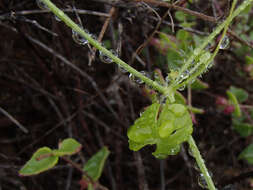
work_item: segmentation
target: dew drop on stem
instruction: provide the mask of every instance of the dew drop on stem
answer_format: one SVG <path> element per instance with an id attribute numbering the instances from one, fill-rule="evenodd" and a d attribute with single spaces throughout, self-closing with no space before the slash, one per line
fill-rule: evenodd
<path id="1" fill-rule="evenodd" d="M 44 10 L 48 10 L 49 9 L 47 5 L 45 4 L 40 0 L 36 0 L 37 5 L 40 9 Z"/>
<path id="2" fill-rule="evenodd" d="M 204 174 L 203 173 L 199 173 L 201 174 L 198 176 L 198 184 L 201 188 L 206 189 L 208 186 L 205 180 Z M 208 172 L 209 176 L 211 177 L 214 175 L 210 172 Z"/>
<path id="3" fill-rule="evenodd" d="M 230 41 L 228 37 L 229 36 L 224 36 L 224 37 L 221 43 L 219 48 L 222 49 L 228 49 Z"/>
<path id="4" fill-rule="evenodd" d="M 179 91 L 183 91 L 185 89 L 185 85 L 183 85 L 178 88 Z"/>
<path id="5" fill-rule="evenodd" d="M 128 72 L 126 69 L 123 69 L 125 68 L 120 65 L 118 65 L 118 69 L 120 72 L 124 74 Z"/>
<path id="6" fill-rule="evenodd" d="M 55 15 L 54 16 L 54 17 L 57 22 L 61 22 L 61 19 Z"/>
<path id="7" fill-rule="evenodd" d="M 99 51 L 99 57 L 101 61 L 108 64 L 113 63 L 113 60 L 102 52 L 103 51 Z M 115 54 L 113 55 L 118 56 L 117 52 L 114 50 L 110 50 L 112 54 Z"/>
<path id="8" fill-rule="evenodd" d="M 72 29 L 72 37 L 74 41 L 80 45 L 84 45 L 88 44 L 88 40 L 84 38 L 78 33 Z M 83 30 L 88 34 L 90 33 L 86 30 Z"/>
<path id="9" fill-rule="evenodd" d="M 165 80 L 168 85 L 171 81 L 171 77 L 168 75 L 165 79 Z"/>
<path id="10" fill-rule="evenodd" d="M 141 78 L 136 77 L 131 73 L 129 75 L 130 80 L 138 84 L 142 84 L 145 82 L 140 79 Z M 140 71 L 141 74 L 149 78 L 149 74 L 145 71 Z"/>
<path id="11" fill-rule="evenodd" d="M 208 187 L 203 174 L 201 173 L 198 177 L 198 184 L 201 188 L 206 189 Z"/>

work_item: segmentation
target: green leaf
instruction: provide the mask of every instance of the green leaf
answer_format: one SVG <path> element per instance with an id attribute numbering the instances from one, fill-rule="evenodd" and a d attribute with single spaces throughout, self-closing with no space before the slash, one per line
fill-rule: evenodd
<path id="1" fill-rule="evenodd" d="M 180 11 L 176 11 L 175 16 L 175 17 L 177 20 L 182 22 L 185 21 L 186 17 L 186 14 L 184 12 Z"/>
<path id="2" fill-rule="evenodd" d="M 58 156 L 56 156 L 52 154 L 53 152 L 50 148 L 46 147 L 42 147 L 35 152 L 32 157 L 23 167 L 19 172 L 20 175 L 22 176 L 26 176 L 35 175 L 45 171 L 48 170 L 56 165 L 58 161 Z"/>
<path id="3" fill-rule="evenodd" d="M 64 140 L 60 143 L 59 144 L 59 148 L 57 150 L 53 150 L 53 154 L 57 156 L 62 156 L 71 155 L 76 153 L 80 151 L 82 147 L 82 145 L 74 139 L 70 138 Z"/>
<path id="4" fill-rule="evenodd" d="M 253 64 L 253 57 L 247 55 L 245 56 L 246 64 L 251 65 L 249 64 Z"/>
<path id="5" fill-rule="evenodd" d="M 170 155 L 174 155 L 178 153 L 180 149 L 180 144 L 188 139 L 192 132 L 192 122 L 191 117 L 187 109 L 184 105 L 180 104 L 170 104 L 168 100 L 167 100 L 165 105 L 161 106 L 161 112 L 158 119 L 157 118 L 158 113 L 160 105 L 156 103 L 151 105 L 147 109 L 140 118 L 138 118 L 133 126 L 131 126 L 128 132 L 129 144 L 130 149 L 136 151 L 147 145 L 156 144 L 156 150 L 153 154 L 156 158 L 162 159 Z M 143 131 L 140 129 L 144 129 Z"/>
<path id="6" fill-rule="evenodd" d="M 243 150 L 240 154 L 238 158 L 239 159 L 243 159 L 247 160 L 249 164 L 253 164 L 253 144 L 251 144 Z"/>
<path id="7" fill-rule="evenodd" d="M 229 90 L 229 91 L 235 95 L 238 101 L 239 102 L 241 103 L 247 100 L 248 99 L 248 95 L 247 91 L 244 90 L 240 88 L 238 88 L 231 86 Z"/>
<path id="8" fill-rule="evenodd" d="M 181 104 L 185 105 L 186 103 L 186 99 L 185 98 L 180 92 L 176 91 L 175 94 L 175 103 Z"/>
<path id="9" fill-rule="evenodd" d="M 194 90 L 203 90 L 209 88 L 209 85 L 208 84 L 204 82 L 199 79 L 197 79 L 191 84 L 191 88 Z"/>
<path id="10" fill-rule="evenodd" d="M 242 137 L 246 137 L 252 134 L 253 134 L 253 125 L 248 123 L 243 122 L 237 119 L 233 119 L 233 127 Z"/>
<path id="11" fill-rule="evenodd" d="M 132 141 L 143 144 L 144 143 L 148 144 L 152 143 L 154 144 L 155 139 L 153 135 L 155 132 L 156 120 L 158 113 L 160 105 L 157 103 L 155 103 L 150 106 L 142 113 L 141 117 L 136 120 L 133 126 L 130 127 L 127 133 L 128 137 L 131 141 L 129 143 Z"/>
<path id="12" fill-rule="evenodd" d="M 93 181 L 97 181 L 100 177 L 102 173 L 104 166 L 106 160 L 110 153 L 107 147 L 103 147 L 103 148 L 90 158 L 84 166 L 83 170 L 91 177 Z"/>
<path id="13" fill-rule="evenodd" d="M 241 112 L 239 104 L 235 95 L 229 91 L 226 92 L 228 97 L 230 101 L 234 106 L 235 108 L 234 113 L 236 117 L 240 117 L 241 116 Z"/>

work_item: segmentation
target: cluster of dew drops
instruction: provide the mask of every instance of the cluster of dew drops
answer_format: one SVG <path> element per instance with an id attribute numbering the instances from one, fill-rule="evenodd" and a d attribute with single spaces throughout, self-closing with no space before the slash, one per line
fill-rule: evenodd
<path id="1" fill-rule="evenodd" d="M 84 46 L 87 45 L 89 46 L 89 44 L 88 40 L 81 36 L 79 33 L 72 29 L 72 35 L 73 41 L 80 45 Z M 109 64 L 114 62 L 111 58 L 106 55 L 101 51 L 99 51 L 99 57 L 102 62 L 105 63 Z M 219 48 L 222 49 L 227 49 L 229 45 L 229 39 L 226 35 L 223 39 L 221 44 Z M 138 84 L 142 84 L 145 82 L 140 79 L 141 78 L 135 77 L 131 72 L 129 75 L 130 80 Z M 187 70 L 180 75 L 179 80 L 180 81 L 187 79 L 191 73 Z M 36 2 L 39 8 L 40 8 L 43 10 L 48 10 L 49 8 L 40 0 L 36 0 Z M 96 35 L 92 34 L 86 29 L 79 25 L 90 37 L 96 40 L 97 39 Z M 127 73 L 128 71 L 123 68 L 123 67 L 119 65 L 118 67 L 119 71 L 123 73 Z M 150 78 L 150 74 L 148 72 L 144 71 L 140 71 L 140 73 L 149 78 Z M 112 50 L 110 50 L 111 53 L 117 57 L 118 55 L 118 51 Z M 166 84 L 168 84 L 171 80 L 171 79 L 168 75 L 165 79 Z M 56 21 L 60 22 L 61 20 L 56 16 L 54 16 Z M 182 91 L 185 87 L 185 85 L 183 86 L 181 86 L 178 90 Z M 212 63 L 208 65 L 208 67 L 209 69 L 212 65 Z M 191 64 L 194 65 L 194 62 Z M 194 82 L 193 80 L 192 83 Z"/>
<path id="2" fill-rule="evenodd" d="M 72 29 L 72 37 L 74 42 L 80 45 L 84 46 L 89 44 L 88 40 L 81 36 L 79 33 Z M 113 60 L 107 56 L 101 51 L 99 51 L 99 57 L 102 62 L 109 64 L 109 63 L 113 63 Z M 49 8 L 40 0 L 36 0 L 37 5 L 40 9 L 44 10 L 48 10 Z M 90 37 L 96 40 L 98 40 L 97 39 L 96 35 L 92 34 L 86 29 L 84 29 L 80 24 L 79 27 L 83 29 Z M 113 55 L 118 56 L 118 55 L 117 51 L 113 50 L 110 50 Z M 55 20 L 59 22 L 62 21 L 56 16 L 54 16 Z M 122 70 L 123 73 L 125 71 L 121 68 L 119 69 Z"/>

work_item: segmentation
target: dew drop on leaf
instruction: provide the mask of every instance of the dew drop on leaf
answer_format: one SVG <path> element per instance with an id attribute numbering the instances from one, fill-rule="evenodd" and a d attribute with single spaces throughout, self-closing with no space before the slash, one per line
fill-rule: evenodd
<path id="1" fill-rule="evenodd" d="M 37 5 L 40 9 L 44 10 L 48 10 L 49 9 L 47 5 L 46 5 L 40 0 L 36 0 Z"/>
<path id="2" fill-rule="evenodd" d="M 219 48 L 222 49 L 228 49 L 230 41 L 228 37 L 226 36 L 225 36 L 222 41 Z"/>
<path id="3" fill-rule="evenodd" d="M 81 45 L 85 45 L 88 44 L 88 40 L 84 38 L 78 33 L 72 29 L 72 37 L 75 42 Z M 85 32 L 89 34 L 89 33 L 86 29 Z"/>

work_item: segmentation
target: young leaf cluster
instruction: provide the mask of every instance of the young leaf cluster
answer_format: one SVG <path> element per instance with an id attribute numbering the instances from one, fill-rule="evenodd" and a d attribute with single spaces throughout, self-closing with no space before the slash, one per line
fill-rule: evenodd
<path id="1" fill-rule="evenodd" d="M 148 107 L 142 114 L 140 118 L 138 118 L 128 131 L 129 145 L 130 149 L 136 151 L 147 145 L 156 145 L 156 151 L 152 153 L 156 158 L 163 159 L 170 155 L 174 155 L 179 152 L 181 143 L 187 141 L 192 132 L 192 122 L 191 117 L 187 109 L 184 105 L 180 104 L 171 104 L 167 101 L 165 105 L 161 105 L 157 103 L 155 103 Z"/>

